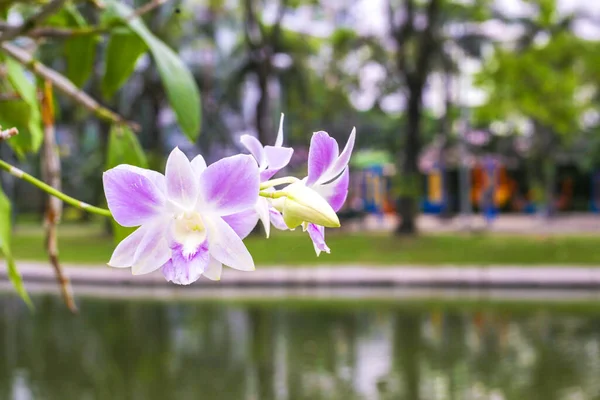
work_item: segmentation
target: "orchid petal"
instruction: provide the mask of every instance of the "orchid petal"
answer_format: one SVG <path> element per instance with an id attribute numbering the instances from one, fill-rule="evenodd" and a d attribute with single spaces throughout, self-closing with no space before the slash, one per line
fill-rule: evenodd
<path id="1" fill-rule="evenodd" d="M 192 171 L 193 170 L 197 177 L 207 168 L 207 165 L 205 160 L 202 155 L 197 155 L 191 162 Z"/>
<path id="2" fill-rule="evenodd" d="M 131 165 L 126 164 L 122 164 L 116 167 L 116 168 L 130 171 L 131 172 L 139 174 L 144 176 L 153 182 L 160 191 L 166 194 L 166 183 L 165 176 L 157 171 L 146 169 Z"/>
<path id="3" fill-rule="evenodd" d="M 129 166 L 121 165 L 107 171 L 103 175 L 103 183 L 108 206 L 115 220 L 121 225 L 127 227 L 131 227 L 140 226 L 154 217 L 160 214 L 163 210 L 166 203 L 165 195 L 153 181 L 146 176 L 147 172 L 142 172 Z"/>
<path id="4" fill-rule="evenodd" d="M 262 168 L 266 167 L 266 158 L 263 146 L 258 139 L 252 136 L 246 134 L 241 136 L 240 141 L 250 152 L 255 159 L 259 166 Z"/>
<path id="5" fill-rule="evenodd" d="M 270 217 L 270 221 L 273 226 L 277 229 L 282 230 L 288 230 L 288 228 L 284 221 L 283 217 L 279 211 L 272 207 L 269 208 Z"/>
<path id="6" fill-rule="evenodd" d="M 256 213 L 257 213 L 263 225 L 267 239 L 270 235 L 270 222 L 269 203 L 267 199 L 260 196 L 255 206 Z"/>
<path id="7" fill-rule="evenodd" d="M 265 182 L 272 178 L 273 176 L 279 172 L 279 170 L 273 169 L 265 169 L 267 170 L 260 171 L 260 182 Z"/>
<path id="8" fill-rule="evenodd" d="M 167 183 L 167 195 L 169 200 L 187 210 L 191 210 L 195 206 L 198 196 L 198 179 L 195 175 L 187 156 L 177 147 L 171 153 L 167 161 L 165 174 Z"/>
<path id="9" fill-rule="evenodd" d="M 222 269 L 222 263 L 217 260 L 213 257 L 210 257 L 210 260 L 207 267 L 206 268 L 203 275 L 207 278 L 214 281 L 218 281 L 221 279 Z"/>
<path id="10" fill-rule="evenodd" d="M 253 207 L 258 198 L 259 186 L 259 173 L 258 168 L 251 156 L 245 155 L 238 155 L 222 159 L 210 165 L 200 176 L 200 193 L 202 201 L 200 206 L 206 207 L 214 211 L 216 214 L 221 216 L 233 214 Z"/>
<path id="11" fill-rule="evenodd" d="M 348 194 L 349 180 L 349 170 L 347 169 L 333 182 L 323 185 L 317 185 L 312 188 L 326 199 L 333 209 L 336 212 L 340 210 L 346 200 Z"/>
<path id="12" fill-rule="evenodd" d="M 320 131 L 313 134 L 310 145 L 308 160 L 308 174 L 307 185 L 311 186 L 319 180 L 322 176 L 332 165 L 336 160 L 339 153 L 338 143 L 324 131 Z"/>
<path id="13" fill-rule="evenodd" d="M 326 245 L 324 237 L 324 227 L 319 225 L 313 224 L 308 224 L 307 231 L 313 243 L 314 248 L 318 257 L 322 251 L 327 252 L 325 253 L 330 253 L 330 248 Z"/>
<path id="14" fill-rule="evenodd" d="M 230 226 L 220 217 L 213 216 L 209 218 L 205 218 L 205 223 L 208 230 L 209 251 L 211 255 L 220 262 L 235 269 L 246 271 L 251 271 L 255 270 L 254 263 L 251 255 L 240 238 Z"/>
<path id="15" fill-rule="evenodd" d="M 249 235 L 257 224 L 259 217 L 255 210 L 251 208 L 244 211 L 234 214 L 221 217 L 230 226 L 241 239 L 243 239 Z"/>
<path id="16" fill-rule="evenodd" d="M 283 144 L 283 129 L 284 115 L 282 112 L 280 119 L 280 125 L 279 125 L 277 137 L 275 143 L 275 147 L 281 147 Z"/>
<path id="17" fill-rule="evenodd" d="M 158 219 L 150 224 L 146 227 L 144 227 L 146 231 L 143 238 L 138 246 L 134 256 L 134 262 L 132 266 L 132 274 L 137 275 L 146 274 L 155 271 L 165 264 L 171 257 L 171 250 L 166 239 L 165 228 L 168 223 L 163 219 Z"/>
<path id="18" fill-rule="evenodd" d="M 178 244 L 172 247 L 172 259 L 162 267 L 162 273 L 166 280 L 181 285 L 188 285 L 198 280 L 205 270 L 209 263 L 210 259 L 207 240 L 193 253 L 187 255 L 182 245 Z"/>
<path id="19" fill-rule="evenodd" d="M 135 253 L 143 238 L 146 233 L 148 225 L 140 227 L 119 243 L 115 249 L 108 264 L 109 266 L 117 268 L 127 268 L 133 266 Z"/>
<path id="20" fill-rule="evenodd" d="M 281 147 L 265 146 L 264 149 L 268 167 L 271 171 L 273 169 L 278 171 L 285 167 L 289 162 L 293 154 L 293 149 L 286 147 Z"/>
<path id="21" fill-rule="evenodd" d="M 322 182 L 326 182 L 330 180 L 334 179 L 340 175 L 348 165 L 354 147 L 356 131 L 354 127 L 344 149 L 338 158 L 327 172 L 322 178 Z"/>

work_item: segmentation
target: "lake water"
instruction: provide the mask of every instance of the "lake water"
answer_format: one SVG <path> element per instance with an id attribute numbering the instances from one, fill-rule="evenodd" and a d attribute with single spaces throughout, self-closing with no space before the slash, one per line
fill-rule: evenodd
<path id="1" fill-rule="evenodd" d="M 391 303 L 380 305 L 358 301 L 313 303 L 281 301 L 266 303 L 203 301 L 168 302 L 129 300 L 105 300 L 79 299 L 81 312 L 77 317 L 67 313 L 59 297 L 36 297 L 37 312 L 32 316 L 15 297 L 3 296 L 0 300 L 0 399 L 201 399 L 205 400 L 336 399 L 458 399 L 573 400 L 600 399 L 600 312 L 562 308 L 555 311 L 536 307 L 484 308 L 470 307 L 414 306 Z"/>

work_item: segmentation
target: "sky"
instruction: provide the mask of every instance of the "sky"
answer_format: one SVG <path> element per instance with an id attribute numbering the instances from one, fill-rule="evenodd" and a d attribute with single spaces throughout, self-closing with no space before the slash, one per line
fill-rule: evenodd
<path id="1" fill-rule="evenodd" d="M 353 11 L 355 27 L 359 33 L 386 36 L 388 28 L 386 6 L 388 0 L 360 0 Z M 574 26 L 575 33 L 586 39 L 600 39 L 600 0 L 558 0 L 558 7 L 559 13 L 564 14 L 575 12 L 581 13 L 599 22 L 595 23 L 585 21 L 577 22 Z M 459 97 L 456 101 L 467 106 L 475 106 L 485 101 L 485 94 L 473 86 L 472 77 L 482 66 L 479 61 L 466 57 L 461 57 L 460 68 L 463 73 L 459 82 L 454 82 L 455 91 Z M 382 70 L 373 65 L 361 71 L 361 91 L 352 95 L 353 104 L 360 109 L 369 109 L 377 95 L 377 83 L 386 77 Z M 441 77 L 434 75 L 430 80 L 428 89 L 424 97 L 425 106 L 436 115 L 441 115 L 444 111 L 442 91 L 444 83 Z M 532 7 L 520 0 L 495 0 L 495 7 L 511 17 L 526 16 L 532 14 Z M 487 21 L 483 28 L 487 33 L 503 40 L 510 40 L 520 35 L 519 27 L 510 28 L 498 20 Z M 393 112 L 402 110 L 405 102 L 402 94 L 388 96 L 381 104 L 386 111 Z M 330 3 L 340 3 L 340 1 L 334 0 Z"/>

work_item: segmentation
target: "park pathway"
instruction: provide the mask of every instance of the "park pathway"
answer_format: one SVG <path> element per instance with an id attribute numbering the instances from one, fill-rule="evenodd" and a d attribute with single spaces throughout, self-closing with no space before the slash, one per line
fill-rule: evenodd
<path id="1" fill-rule="evenodd" d="M 588 266 L 449 266 L 354 266 L 350 265 L 334 266 L 323 265 L 318 267 L 259 267 L 255 272 L 243 272 L 224 267 L 222 280 L 216 283 L 203 278 L 193 285 L 213 288 L 224 287 L 410 287 L 445 287 L 449 288 L 474 287 L 507 288 L 600 288 L 600 267 Z M 65 271 L 74 284 L 94 285 L 145 286 L 170 285 L 164 279 L 159 271 L 146 275 L 132 276 L 129 269 L 118 269 L 100 266 L 83 266 L 65 265 Z M 54 282 L 55 278 L 52 268 L 46 263 L 19 262 L 19 269 L 25 282 Z M 7 281 L 6 266 L 0 262 L 0 280 Z"/>

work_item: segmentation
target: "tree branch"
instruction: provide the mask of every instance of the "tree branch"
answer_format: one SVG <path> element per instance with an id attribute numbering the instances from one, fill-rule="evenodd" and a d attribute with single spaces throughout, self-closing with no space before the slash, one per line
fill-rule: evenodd
<path id="1" fill-rule="evenodd" d="M 37 75 L 53 83 L 56 88 L 77 103 L 94 113 L 97 117 L 114 123 L 128 125 L 133 131 L 140 131 L 139 124 L 125 120 L 125 119 L 116 113 L 102 106 L 95 100 L 75 86 L 71 81 L 59 73 L 34 59 L 31 55 L 22 49 L 9 43 L 1 43 L 0 48 L 8 55 L 17 61 Z"/>
<path id="2" fill-rule="evenodd" d="M 422 87 L 423 84 L 429 73 L 431 57 L 435 49 L 435 36 L 438 26 L 438 21 L 440 14 L 440 0 L 430 0 L 427 10 L 427 26 L 421 35 L 418 55 L 416 65 L 415 74 L 418 79 L 416 83 Z"/>
<path id="3" fill-rule="evenodd" d="M 278 41 L 281 34 L 281 26 L 283 18 L 285 15 L 286 7 L 287 9 L 288 0 L 280 0 L 279 6 L 274 24 L 272 29 L 271 36 L 271 44 L 272 42 L 275 48 L 275 45 Z"/>
<path id="4" fill-rule="evenodd" d="M 0 37 L 0 41 L 8 40 L 18 36 L 26 35 L 31 38 L 67 38 L 100 34 L 105 34 L 110 33 L 111 27 L 105 27 L 99 26 L 75 28 L 45 27 L 36 28 L 27 21 L 19 25 L 10 25 L 0 21 L 0 31 L 5 33 Z M 130 21 L 147 13 L 164 4 L 170 0 L 153 0 L 135 10 L 126 20 Z M 3 38 L 8 34 L 10 34 L 8 39 Z M 38 23 L 42 21 L 39 19 Z"/>
<path id="5" fill-rule="evenodd" d="M 17 135 L 18 134 L 18 130 L 15 127 L 4 130 L 0 127 L 0 141 L 7 140 L 12 137 Z"/>
<path id="6" fill-rule="evenodd" d="M 408 40 L 414 37 L 416 32 L 414 26 L 414 15 L 415 13 L 414 0 L 404 0 L 406 19 L 403 25 L 396 28 L 393 33 L 396 40 L 397 54 L 397 62 L 399 70 L 406 75 L 408 73 L 406 61 L 408 51 L 407 44 Z M 389 6 L 391 11 L 392 6 L 390 1 Z"/>
<path id="7" fill-rule="evenodd" d="M 151 1 L 150 1 L 144 5 L 136 9 L 132 15 L 127 18 L 128 22 L 147 13 L 165 3 L 170 0 L 153 0 Z"/>
<path id="8" fill-rule="evenodd" d="M 62 7 L 66 0 L 53 0 L 41 7 L 41 8 L 38 12 L 27 19 L 21 25 L 8 28 L 0 37 L 0 42 L 8 41 L 17 37 L 34 28 L 38 24 L 56 12 Z"/>
<path id="9" fill-rule="evenodd" d="M 253 0 L 245 0 L 244 3 L 245 18 L 244 19 L 244 34 L 247 45 L 253 50 L 258 48 L 262 45 L 263 39 L 260 28 L 258 26 L 253 6 Z"/>
<path id="10" fill-rule="evenodd" d="M 45 81 L 43 86 L 42 109 L 42 117 L 44 133 L 44 138 L 40 161 L 43 180 L 57 191 L 61 191 L 61 169 L 60 160 L 57 148 L 55 129 L 53 93 L 52 86 L 49 81 Z M 63 207 L 62 201 L 58 198 L 48 195 L 46 201 L 45 217 L 46 243 L 46 248 L 50 262 L 54 269 L 57 281 L 60 287 L 65 302 L 70 311 L 76 314 L 77 310 L 73 297 L 71 286 L 68 278 L 64 273 L 59 261 L 59 256 L 57 230 L 57 226 L 62 215 Z"/>

